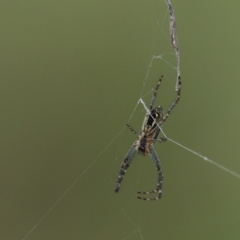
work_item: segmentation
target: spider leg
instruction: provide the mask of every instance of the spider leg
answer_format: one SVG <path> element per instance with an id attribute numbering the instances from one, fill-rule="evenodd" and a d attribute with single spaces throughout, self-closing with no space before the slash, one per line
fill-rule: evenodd
<path id="1" fill-rule="evenodd" d="M 155 164 L 156 168 L 157 168 L 158 174 L 157 186 L 155 190 L 143 192 L 138 192 L 138 194 L 145 194 L 158 193 L 158 195 L 156 197 L 152 198 L 147 198 L 139 197 L 138 195 L 138 199 L 145 200 L 157 200 L 161 198 L 162 192 L 162 188 L 163 176 L 161 168 L 160 161 L 153 147 L 150 148 L 150 152 L 149 154 L 152 159 L 154 164 Z"/>
<path id="2" fill-rule="evenodd" d="M 135 145 L 135 142 L 128 152 L 123 161 L 121 164 L 121 165 L 115 189 L 116 194 L 120 189 L 121 183 L 129 166 L 137 152 Z"/>
<path id="3" fill-rule="evenodd" d="M 149 118 L 150 114 L 151 116 L 151 111 L 153 110 L 153 106 L 156 99 L 157 93 L 158 90 L 163 78 L 163 74 L 159 79 L 154 89 L 153 90 L 152 96 L 149 107 L 149 111 L 146 111 L 145 117 L 143 123 L 142 128 L 142 132 L 144 129 L 144 127 Z"/>
<path id="4" fill-rule="evenodd" d="M 151 111 L 153 107 L 157 94 L 157 92 L 163 78 L 163 74 L 158 81 L 158 82 L 153 91 L 152 97 L 150 102 L 149 109 Z"/>
<path id="5" fill-rule="evenodd" d="M 149 119 L 149 115 L 150 116 L 153 109 L 153 105 L 155 101 L 157 96 L 157 92 L 160 85 L 162 81 L 163 77 L 163 74 L 159 79 L 157 84 L 153 90 L 152 97 L 149 105 L 149 109 L 146 113 L 143 121 L 142 127 L 142 131 L 143 131 L 145 126 Z"/>
<path id="6" fill-rule="evenodd" d="M 159 142 L 157 143 L 165 142 L 168 140 L 164 137 L 160 137 L 162 138 L 154 139 L 154 142 Z"/>
<path id="7" fill-rule="evenodd" d="M 179 75 L 178 80 L 178 88 L 176 89 L 177 93 L 177 96 L 169 108 L 164 116 L 162 122 L 161 120 L 161 124 L 166 121 L 166 120 L 169 116 L 174 107 L 176 106 L 180 99 L 181 91 L 181 79 Z"/>
<path id="8" fill-rule="evenodd" d="M 138 133 L 128 124 L 126 124 L 129 129 L 135 134 L 138 135 Z"/>

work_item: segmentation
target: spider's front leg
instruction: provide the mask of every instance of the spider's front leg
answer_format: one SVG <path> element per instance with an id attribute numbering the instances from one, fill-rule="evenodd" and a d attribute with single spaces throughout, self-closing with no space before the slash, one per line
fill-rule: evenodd
<path id="1" fill-rule="evenodd" d="M 132 147 L 130 149 L 125 157 L 123 163 L 122 161 L 121 165 L 115 189 L 116 194 L 120 189 L 121 183 L 128 168 L 133 159 L 137 152 L 136 148 L 136 144 L 134 143 Z"/>
<path id="2" fill-rule="evenodd" d="M 159 158 L 158 157 L 153 147 L 151 147 L 150 152 L 149 154 L 153 161 L 156 167 L 158 172 L 158 176 L 157 185 L 156 189 L 150 191 L 142 192 L 138 192 L 138 194 L 147 194 L 156 193 L 159 194 L 155 197 L 151 198 L 147 198 L 139 197 L 138 195 L 138 199 L 145 200 L 156 200 L 160 199 L 162 194 L 162 190 L 163 176 L 161 167 Z"/>

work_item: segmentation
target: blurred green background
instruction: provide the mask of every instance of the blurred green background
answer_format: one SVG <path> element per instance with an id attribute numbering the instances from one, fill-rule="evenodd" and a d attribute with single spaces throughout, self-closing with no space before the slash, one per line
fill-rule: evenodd
<path id="1" fill-rule="evenodd" d="M 138 156 L 128 170 L 119 194 L 113 192 L 121 161 L 136 138 L 124 125 L 129 121 L 136 130 L 140 130 L 144 114 L 143 106 L 139 105 L 134 109 L 141 96 L 148 103 L 151 97 L 151 90 L 161 74 L 165 76 L 159 92 L 156 104 L 167 108 L 175 96 L 176 62 L 169 39 L 169 22 L 167 8 L 164 0 L 113 1 L 83 0 L 56 1 L 52 0 L 5 1 L 0 2 L 1 51 L 0 90 L 1 125 L 0 146 L 0 187 L 1 191 L 0 240 L 37 239 L 86 239 L 171 240 L 176 239 L 193 240 L 240 240 L 240 180 L 170 142 L 154 146 L 161 159 L 164 176 L 164 190 L 162 200 L 153 202 L 138 201 L 135 194 L 139 190 L 150 190 L 155 187 L 157 175 L 150 158 Z M 180 102 L 163 128 L 167 136 L 223 165 L 228 168 L 240 173 L 239 123 L 240 118 L 239 103 L 240 74 L 239 69 L 240 39 L 239 26 L 239 1 L 182 1 L 172 0 L 176 16 L 181 55 L 182 94 Z M 158 59 L 150 66 L 152 56 L 164 54 L 164 60 Z"/>

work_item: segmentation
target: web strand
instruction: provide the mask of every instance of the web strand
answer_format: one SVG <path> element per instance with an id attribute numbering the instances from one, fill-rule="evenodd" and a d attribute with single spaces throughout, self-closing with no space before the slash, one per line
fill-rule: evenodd
<path id="1" fill-rule="evenodd" d="M 75 185 L 83 176 L 93 165 L 100 157 L 109 147 L 119 136 L 124 130 L 125 128 L 124 126 L 118 133 L 107 145 L 99 154 L 88 166 L 76 179 L 68 188 L 58 199 L 39 220 L 22 239 L 23 240 L 27 239 L 27 238 L 34 230 L 49 214 L 56 206 L 66 195 Z"/>
<path id="2" fill-rule="evenodd" d="M 177 72 L 176 85 L 175 87 L 176 91 L 179 91 L 181 86 L 180 79 L 181 72 L 180 69 L 180 55 L 179 44 L 177 36 L 176 23 L 176 19 L 173 7 L 170 0 L 165 0 L 168 7 L 170 23 L 170 39 L 175 53 L 177 65 L 176 68 Z M 109 147 L 119 136 L 125 128 L 124 126 L 118 133 L 107 145 L 100 153 L 76 179 L 68 188 L 58 199 L 46 212 L 28 232 L 22 239 L 25 240 L 48 215 L 67 194 L 74 186 L 83 176 L 94 164 L 100 157 Z M 229 169 L 219 164 L 205 156 L 175 141 L 167 136 L 159 124 L 157 124 L 163 136 L 171 142 L 180 147 L 206 161 L 228 173 L 235 177 L 240 178 L 240 174 Z M 154 59 L 159 58 L 163 60 L 173 68 L 175 68 L 162 58 L 164 54 L 157 56 L 153 55 L 152 59 L 149 65 L 145 81 L 148 77 Z M 129 119 L 130 121 L 136 109 L 138 104 L 141 103 L 148 114 L 151 115 L 151 114 L 144 101 L 140 98 Z M 141 239 L 143 238 L 140 227 L 134 224 L 140 235 Z M 128 216 L 124 213 L 130 222 L 131 221 Z M 143 92 L 145 85 L 143 85 L 142 93 Z M 157 25 L 158 27 L 158 22 Z"/>
<path id="3" fill-rule="evenodd" d="M 213 165 L 214 165 L 228 173 L 238 178 L 240 178 L 240 174 L 231 170 L 220 164 L 197 152 L 185 146 L 170 138 L 165 134 L 163 130 L 159 124 L 157 124 L 157 125 L 161 132 L 164 137 L 171 142 L 180 147 L 195 155 L 212 164 Z M 153 118 L 154 118 L 151 114 L 151 113 L 147 107 L 144 101 L 140 98 L 138 102 L 142 104 L 146 112 Z"/>
<path id="4" fill-rule="evenodd" d="M 173 7 L 170 0 L 166 0 L 166 2 L 168 6 L 170 22 L 170 35 L 171 43 L 175 52 L 177 63 L 177 72 L 176 86 L 175 88 L 177 92 L 181 87 L 180 78 L 181 75 L 180 72 L 180 58 L 179 45 L 177 35 L 176 24 L 176 20 L 174 12 Z"/>

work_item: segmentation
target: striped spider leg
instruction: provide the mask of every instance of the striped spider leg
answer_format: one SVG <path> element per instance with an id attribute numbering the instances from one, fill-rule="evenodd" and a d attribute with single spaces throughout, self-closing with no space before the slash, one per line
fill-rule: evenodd
<path id="1" fill-rule="evenodd" d="M 128 123 L 127 126 L 138 138 L 134 143 L 130 149 L 125 157 L 123 162 L 122 162 L 116 184 L 115 190 L 116 194 L 120 189 L 121 184 L 127 170 L 136 154 L 149 155 L 153 162 L 157 170 L 158 174 L 157 181 L 157 185 L 154 190 L 142 192 L 138 192 L 138 194 L 146 194 L 157 193 L 156 197 L 149 198 L 145 198 L 138 196 L 138 199 L 147 200 L 157 200 L 161 198 L 162 194 L 162 190 L 163 176 L 160 161 L 155 150 L 154 149 L 153 144 L 157 142 L 159 143 L 167 141 L 167 139 L 163 137 L 159 138 L 158 137 L 161 131 L 161 126 L 166 120 L 170 114 L 172 110 L 177 104 L 180 98 L 181 84 L 179 77 L 179 87 L 177 90 L 177 96 L 167 111 L 164 116 L 161 106 L 153 108 L 154 103 L 156 99 L 158 89 L 161 83 L 163 77 L 162 75 L 157 84 L 153 90 L 153 92 L 149 107 L 149 112 L 148 110 L 146 114 L 143 122 L 142 129 L 141 133 L 139 135 Z"/>

